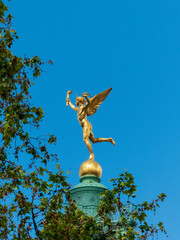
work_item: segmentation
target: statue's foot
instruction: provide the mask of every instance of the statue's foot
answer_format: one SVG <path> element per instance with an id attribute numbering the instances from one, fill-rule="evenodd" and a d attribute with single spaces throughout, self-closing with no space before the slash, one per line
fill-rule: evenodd
<path id="1" fill-rule="evenodd" d="M 90 160 L 94 160 L 94 156 L 95 157 L 93 153 L 91 153 L 89 159 Z"/>
<path id="2" fill-rule="evenodd" d="M 114 145 L 115 145 L 115 141 L 111 138 L 109 138 L 109 141 Z"/>

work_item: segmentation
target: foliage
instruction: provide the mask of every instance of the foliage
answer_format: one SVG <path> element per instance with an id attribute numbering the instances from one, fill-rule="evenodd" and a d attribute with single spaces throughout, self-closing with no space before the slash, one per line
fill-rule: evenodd
<path id="1" fill-rule="evenodd" d="M 166 195 L 162 193 L 156 199 L 149 203 L 146 201 L 139 204 L 134 205 L 129 202 L 130 198 L 135 198 L 136 186 L 132 174 L 125 171 L 124 173 L 120 174 L 119 178 L 117 178 L 110 180 L 113 184 L 114 187 L 112 191 L 108 190 L 106 192 L 102 193 L 102 197 L 99 206 L 98 213 L 104 226 L 109 226 L 104 229 L 101 234 L 101 240 L 103 235 L 105 240 L 106 239 L 119 239 L 123 240 L 146 239 L 151 236 L 154 237 L 160 231 L 166 234 L 166 230 L 161 222 L 156 226 L 151 225 L 153 224 L 148 224 L 147 219 L 148 215 L 147 214 L 148 211 L 152 211 L 155 213 L 156 209 L 160 206 L 160 202 L 164 201 Z M 115 216 L 118 212 L 118 219 L 114 222 L 111 221 L 111 214 L 112 212 Z M 125 200 L 125 195 L 128 199 L 125 205 L 123 204 L 121 199 Z"/>
<path id="2" fill-rule="evenodd" d="M 34 106 L 31 102 L 30 89 L 37 77 L 41 75 L 44 62 L 37 56 L 30 58 L 26 57 L 22 58 L 17 56 L 12 53 L 12 48 L 14 41 L 19 38 L 12 26 L 13 17 L 8 12 L 8 7 L 0 0 L 0 107 L 0 133 L 1 137 L 0 158 L 0 239 L 74 239 L 139 239 L 143 239 L 157 232 L 157 228 L 147 224 L 146 219 L 146 212 L 152 210 L 154 211 L 165 198 L 164 194 L 159 195 L 157 199 L 150 203 L 145 202 L 136 206 L 136 210 L 131 212 L 131 216 L 126 216 L 121 199 L 121 195 L 133 196 L 136 189 L 132 175 L 126 172 L 120 175 L 120 177 L 112 180 L 114 186 L 113 190 L 103 193 L 98 210 L 99 222 L 92 218 L 85 215 L 77 209 L 76 204 L 70 199 L 70 186 L 57 161 L 57 155 L 49 152 L 48 145 L 56 143 L 56 137 L 52 135 L 42 136 L 32 136 L 30 129 L 38 129 L 44 116 L 43 108 Z M 110 215 L 118 212 L 120 221 L 114 224 L 111 220 Z M 56 167 L 56 171 L 49 171 L 49 162 L 53 162 Z M 135 227 L 131 227 L 129 217 L 136 222 Z M 164 231 L 163 223 L 159 223 L 160 230 Z M 28 161 L 28 165 L 24 160 L 24 155 Z M 45 63 L 52 63 L 50 60 Z"/>

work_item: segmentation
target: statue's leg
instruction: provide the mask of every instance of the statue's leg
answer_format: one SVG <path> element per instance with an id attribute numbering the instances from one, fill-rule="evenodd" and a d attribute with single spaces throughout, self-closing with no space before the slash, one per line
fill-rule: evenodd
<path id="1" fill-rule="evenodd" d="M 113 144 L 114 145 L 115 145 L 115 141 L 111 138 L 95 138 L 93 133 L 91 131 L 90 136 L 91 137 L 89 137 L 92 143 L 105 142 L 109 142 Z"/>
<path id="2" fill-rule="evenodd" d="M 84 124 L 83 131 L 83 140 L 86 145 L 88 149 L 90 154 L 90 158 L 93 158 L 94 156 L 91 143 L 90 143 L 89 139 L 92 127 L 90 127 L 92 126 L 88 124 Z"/>

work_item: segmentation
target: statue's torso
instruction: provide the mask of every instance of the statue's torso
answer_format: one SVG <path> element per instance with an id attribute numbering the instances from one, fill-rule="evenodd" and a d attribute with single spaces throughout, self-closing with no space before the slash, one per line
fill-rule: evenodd
<path id="1" fill-rule="evenodd" d="M 83 127 L 85 121 L 87 121 L 87 115 L 84 107 L 83 106 L 79 108 L 77 112 L 77 117 L 79 122 L 82 127 Z"/>

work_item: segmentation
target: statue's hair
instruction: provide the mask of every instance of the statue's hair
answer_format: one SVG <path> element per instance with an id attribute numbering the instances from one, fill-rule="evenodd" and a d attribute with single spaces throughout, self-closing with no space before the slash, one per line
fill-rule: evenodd
<path id="1" fill-rule="evenodd" d="M 76 101 L 81 102 L 83 104 L 87 101 L 82 97 L 76 97 Z"/>

